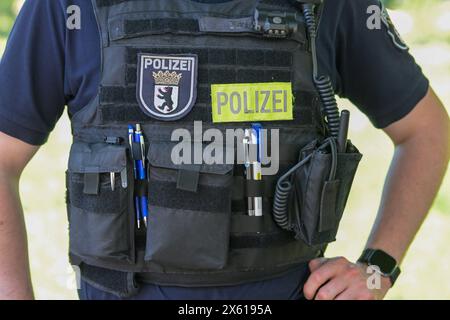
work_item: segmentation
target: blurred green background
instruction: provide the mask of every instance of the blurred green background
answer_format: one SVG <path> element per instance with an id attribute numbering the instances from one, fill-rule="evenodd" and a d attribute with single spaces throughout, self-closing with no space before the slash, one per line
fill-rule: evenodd
<path id="1" fill-rule="evenodd" d="M 28 233 L 31 267 L 35 292 L 38 299 L 76 299 L 75 279 L 67 258 L 68 235 L 64 201 L 64 175 L 71 138 L 69 121 L 66 114 L 58 124 L 49 141 L 34 158 L 24 174 L 21 184 L 21 195 L 25 212 Z M 339 105 L 347 107 L 352 111 L 352 119 L 350 136 L 354 143 L 359 146 L 364 155 L 338 236 L 338 241 L 330 245 L 327 255 L 342 255 L 354 260 L 359 256 L 365 242 L 376 213 L 385 175 L 393 152 L 392 144 L 382 132 L 373 128 L 365 116 L 356 109 L 347 101 L 342 100 Z M 416 238 L 404 262 L 403 273 L 394 289 L 388 295 L 388 299 L 450 299 L 450 269 L 450 177 L 448 173 L 444 184 L 426 221 Z M 450 108 L 450 1 L 442 0 L 394 0 L 385 2 L 390 10 L 391 16 L 399 31 L 411 47 L 411 51 L 448 109 Z M 18 0 L 0 0 L 0 57 L 6 43 L 6 40 L 22 1 Z"/>

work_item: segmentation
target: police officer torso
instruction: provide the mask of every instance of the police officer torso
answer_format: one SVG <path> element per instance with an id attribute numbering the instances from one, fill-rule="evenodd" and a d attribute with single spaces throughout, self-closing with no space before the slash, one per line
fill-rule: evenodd
<path id="1" fill-rule="evenodd" d="M 313 80 L 312 54 L 303 16 L 289 1 L 239 0 L 215 4 L 177 0 L 132 1 L 114 0 L 92 0 L 101 36 L 102 54 L 101 81 L 97 97 L 71 118 L 74 138 L 67 175 L 67 199 L 70 228 L 70 251 L 71 263 L 82 266 L 84 276 L 124 295 L 132 291 L 135 272 L 150 282 L 165 285 L 196 286 L 230 285 L 273 277 L 322 254 L 328 242 L 333 241 L 348 193 L 341 185 L 350 185 L 356 165 L 348 173 L 342 165 L 334 166 L 334 177 L 318 185 L 319 193 L 334 194 L 334 201 L 316 201 L 318 216 L 298 224 L 296 230 L 284 230 L 274 219 L 273 211 L 275 187 L 278 179 L 299 161 L 305 146 L 310 145 L 312 150 L 329 136 L 329 131 L 323 119 L 321 97 Z M 258 183 L 245 180 L 244 165 L 225 162 L 209 164 L 195 162 L 182 164 L 174 163 L 172 153 L 179 141 L 173 141 L 173 131 L 182 128 L 202 153 L 209 144 L 202 139 L 202 133 L 209 129 L 218 129 L 225 138 L 227 129 L 247 129 L 255 122 L 262 122 L 264 129 L 279 129 L 279 169 L 276 174 L 266 176 Z M 128 126 L 139 123 L 146 140 L 144 156 L 128 144 Z M 136 195 L 148 197 L 148 225 L 137 227 L 135 204 Z M 250 216 L 246 213 L 248 196 L 262 197 L 262 216 Z M 146 164 L 146 179 L 137 183 L 134 178 L 133 161 L 143 157 Z M 311 158 L 331 163 L 330 156 L 322 157 L 318 151 Z M 305 174 L 313 181 L 315 167 L 310 165 Z M 301 213 L 290 197 L 289 212 Z M 307 186 L 294 183 L 298 194 Z M 304 190 L 302 200 L 314 199 Z M 355 152 L 354 164 L 361 156 Z"/>

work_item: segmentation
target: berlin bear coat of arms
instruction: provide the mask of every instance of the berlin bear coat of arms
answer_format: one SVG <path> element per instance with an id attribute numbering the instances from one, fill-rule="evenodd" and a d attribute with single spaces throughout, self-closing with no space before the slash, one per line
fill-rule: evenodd
<path id="1" fill-rule="evenodd" d="M 139 54 L 137 96 L 138 103 L 144 113 L 155 119 L 166 121 L 171 121 L 181 119 L 189 113 L 195 103 L 197 87 L 197 71 L 198 59 L 196 55 L 161 55 Z"/>

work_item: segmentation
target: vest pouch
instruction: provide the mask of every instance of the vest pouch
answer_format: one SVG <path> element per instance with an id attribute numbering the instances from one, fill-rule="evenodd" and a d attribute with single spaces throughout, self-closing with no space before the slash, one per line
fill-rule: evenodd
<path id="1" fill-rule="evenodd" d="M 149 167 L 149 210 L 145 259 L 149 263 L 154 263 L 162 267 L 169 267 L 179 269 L 202 270 L 213 270 L 222 269 L 227 263 L 230 232 L 231 214 L 231 195 L 233 176 L 233 165 L 175 165 L 170 157 L 172 149 L 175 144 L 170 142 L 151 142 L 148 155 Z"/>
<path id="2" fill-rule="evenodd" d="M 71 149 L 67 174 L 67 200 L 69 224 L 70 248 L 71 255 L 74 255 L 88 263 L 99 259 L 115 261 L 119 260 L 134 263 L 134 222 L 130 202 L 132 191 L 132 186 L 129 182 L 131 171 L 127 163 L 127 152 L 126 147 L 103 144 L 104 143 L 91 144 L 75 142 Z"/>
<path id="3" fill-rule="evenodd" d="M 350 192 L 356 172 L 363 155 L 359 151 L 350 141 L 348 141 L 346 153 L 338 153 L 338 160 L 336 172 L 336 177 L 340 180 L 340 184 L 337 198 L 336 207 L 336 216 L 339 222 L 341 220 Z"/>
<path id="4" fill-rule="evenodd" d="M 293 187 L 290 197 L 290 221 L 292 228 L 296 233 L 296 237 L 301 239 L 310 246 L 324 244 L 334 241 L 357 168 L 362 156 L 350 142 L 346 153 L 337 153 L 335 148 L 319 146 L 318 141 L 313 141 L 301 151 L 300 160 L 310 156 L 310 160 L 303 166 L 296 170 L 292 176 Z"/>

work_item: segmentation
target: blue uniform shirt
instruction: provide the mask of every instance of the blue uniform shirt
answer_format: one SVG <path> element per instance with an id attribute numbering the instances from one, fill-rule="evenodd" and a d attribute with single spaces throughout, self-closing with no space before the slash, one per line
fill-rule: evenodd
<path id="1" fill-rule="evenodd" d="M 100 77 L 100 40 L 94 14 L 90 0 L 26 0 L 13 28 L 0 64 L 0 131 L 33 145 L 43 145 L 67 105 L 70 116 L 88 104 L 96 95 Z M 371 30 L 366 26 L 369 15 L 365 12 L 370 5 L 380 5 L 378 0 L 326 0 L 317 43 L 322 74 L 330 74 L 337 93 L 349 99 L 366 114 L 376 127 L 382 128 L 404 117 L 427 94 L 428 82 L 408 51 L 395 46 L 390 34 L 395 31 L 383 23 L 381 30 Z M 306 265 L 280 278 L 227 288 L 165 288 L 147 285 L 142 291 L 142 298 L 162 298 L 172 299 L 192 297 L 205 298 L 210 297 L 226 299 L 233 298 L 296 298 L 307 275 Z M 67 11 L 68 5 L 78 5 L 81 10 L 81 30 L 71 30 L 66 28 Z M 84 284 L 83 296 L 107 298 L 107 295 Z M 227 0 L 201 0 L 200 2 L 218 2 Z"/>

